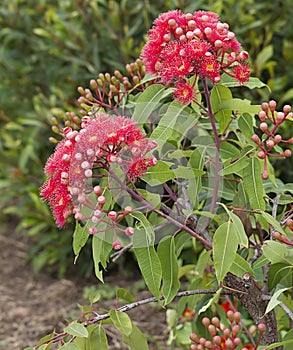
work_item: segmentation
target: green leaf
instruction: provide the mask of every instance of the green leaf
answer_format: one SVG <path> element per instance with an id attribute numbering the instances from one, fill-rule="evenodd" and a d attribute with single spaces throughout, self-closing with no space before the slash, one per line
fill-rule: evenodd
<path id="1" fill-rule="evenodd" d="M 244 154 L 244 155 L 240 157 L 235 161 L 231 163 L 229 160 L 229 162 L 225 162 L 224 169 L 219 172 L 219 173 L 221 176 L 231 174 L 236 173 L 236 174 L 242 171 L 249 163 L 249 159 L 247 156 L 247 154 Z"/>
<path id="2" fill-rule="evenodd" d="M 132 323 L 129 317 L 126 313 L 115 310 L 110 310 L 110 317 L 113 323 L 118 330 L 124 335 L 128 336 L 131 334 L 132 330 Z"/>
<path id="3" fill-rule="evenodd" d="M 254 119 L 252 115 L 248 113 L 243 113 L 238 120 L 238 126 L 242 133 L 250 140 L 251 140 L 251 137 L 254 133 L 253 125 L 254 121 Z"/>
<path id="4" fill-rule="evenodd" d="M 285 231 L 283 229 L 279 223 L 273 216 L 266 212 L 262 211 L 260 214 L 272 227 L 280 233 L 284 235 L 287 235 Z"/>
<path id="5" fill-rule="evenodd" d="M 292 288 L 293 287 L 288 287 L 290 288 L 283 288 L 275 292 L 272 296 L 266 308 L 265 314 L 266 314 L 273 310 L 276 306 L 280 304 L 280 301 L 278 299 L 279 296 L 284 292 Z"/>
<path id="6" fill-rule="evenodd" d="M 88 239 L 89 235 L 89 232 L 87 226 L 81 226 L 77 220 L 75 230 L 73 236 L 73 249 L 75 256 L 75 261 L 76 261 L 78 257 L 81 250 L 86 243 Z"/>
<path id="7" fill-rule="evenodd" d="M 267 350 L 276 349 L 280 347 L 280 346 L 284 346 L 283 350 L 291 350 L 292 348 L 290 344 L 293 344 L 293 339 L 288 339 L 290 340 L 286 340 L 279 342 L 278 342 L 268 345 L 258 348 L 261 350 Z M 290 348 L 286 346 L 289 345 L 290 345 Z"/>
<path id="8" fill-rule="evenodd" d="M 238 244 L 248 248 L 248 238 L 243 226 L 243 224 L 239 217 L 237 215 L 230 211 L 228 211 L 228 214 L 229 216 L 232 220 L 234 224 L 235 231 L 237 235 L 237 238 Z"/>
<path id="9" fill-rule="evenodd" d="M 271 45 L 267 45 L 269 46 L 264 47 L 257 56 L 255 62 L 257 69 L 258 72 L 256 73 L 260 74 L 263 69 L 264 69 L 266 64 L 271 58 L 273 54 L 273 46 Z"/>
<path id="10" fill-rule="evenodd" d="M 224 223 L 220 226 L 219 226 L 214 235 L 213 240 L 213 248 L 214 264 L 216 275 L 218 282 L 222 282 L 225 276 L 230 269 L 235 259 L 237 249 L 238 245 L 238 240 L 236 228 L 234 223 L 229 218 L 229 221 Z"/>
<path id="11" fill-rule="evenodd" d="M 219 288 L 215 295 L 210 299 L 209 300 L 206 304 L 202 306 L 198 312 L 198 315 L 205 312 L 213 303 L 217 302 L 220 296 L 220 294 L 222 290 L 222 288 Z"/>
<path id="12" fill-rule="evenodd" d="M 144 335 L 140 330 L 139 328 L 134 325 L 133 324 L 131 334 L 128 336 L 123 335 L 123 342 L 128 345 L 129 345 L 131 350 L 149 350 L 149 348 L 147 342 L 147 341 Z"/>
<path id="13" fill-rule="evenodd" d="M 66 327 L 64 328 L 64 332 L 65 332 L 71 335 L 79 337 L 83 337 L 87 338 L 88 336 L 88 332 L 85 326 L 75 321 L 71 323 Z"/>
<path id="14" fill-rule="evenodd" d="M 270 90 L 269 86 L 264 83 L 258 78 L 254 77 L 250 77 L 249 81 L 244 84 L 244 85 L 240 83 L 235 79 L 231 77 L 226 74 L 223 74 L 221 84 L 227 87 L 242 87 L 244 86 L 250 89 L 261 88 L 266 87 L 270 92 Z"/>
<path id="15" fill-rule="evenodd" d="M 109 255 L 112 249 L 112 244 L 106 240 L 106 238 L 107 232 L 101 232 L 97 235 L 94 235 L 93 239 L 92 240 L 92 250 L 94 265 L 95 273 L 97 278 L 102 282 L 103 282 L 103 274 L 100 265 L 105 269 L 106 269 L 109 257 Z"/>
<path id="16" fill-rule="evenodd" d="M 161 161 L 159 160 L 157 164 L 153 167 L 149 167 L 146 173 L 144 174 L 143 179 L 145 181 L 149 184 L 153 186 L 157 185 L 162 184 L 172 179 L 176 178 L 176 176 L 174 172 L 170 168 L 170 166 L 174 165 L 170 162 L 167 162 Z"/>
<path id="17" fill-rule="evenodd" d="M 79 347 L 76 345 L 72 343 L 67 343 L 65 344 L 58 349 L 61 350 L 81 350 L 80 347 Z"/>
<path id="18" fill-rule="evenodd" d="M 272 290 L 278 284 L 282 281 L 281 280 L 288 276 L 293 268 L 293 266 L 288 266 L 287 264 L 283 263 L 278 263 L 274 264 L 271 264 L 269 269 L 268 276 L 268 284 L 269 290 Z"/>
<path id="19" fill-rule="evenodd" d="M 237 255 L 236 253 L 235 258 L 231 266 L 230 271 L 233 274 L 239 277 L 242 277 L 245 273 L 249 273 L 252 277 L 254 277 L 254 273 L 249 263 L 242 257 L 238 254 Z"/>
<path id="20" fill-rule="evenodd" d="M 244 100 L 236 98 L 232 98 L 230 99 L 224 100 L 219 106 L 219 110 L 223 111 L 227 110 L 231 110 L 236 111 L 239 113 L 248 113 L 257 114 L 261 110 L 261 106 L 259 105 L 251 105 L 250 101 L 248 100 Z"/>
<path id="21" fill-rule="evenodd" d="M 108 348 L 108 342 L 106 333 L 104 329 L 101 325 L 97 325 L 90 334 L 89 339 L 89 350 L 107 350 Z"/>
<path id="22" fill-rule="evenodd" d="M 180 285 L 179 281 L 178 268 L 177 255 L 176 257 L 174 237 L 168 237 L 161 240 L 158 246 L 157 252 L 159 257 L 162 269 L 162 291 L 164 298 L 164 305 L 168 304 L 172 301 L 179 289 Z"/>
<path id="23" fill-rule="evenodd" d="M 132 119 L 140 123 L 145 123 L 148 119 L 152 112 L 159 106 L 159 102 L 164 98 L 170 95 L 173 91 L 173 89 L 165 89 L 165 86 L 161 84 L 152 84 L 143 91 L 139 96 L 136 102 L 134 111 L 133 112 Z"/>
<path id="24" fill-rule="evenodd" d="M 157 150 L 161 150 L 162 146 L 165 144 L 172 134 L 174 130 L 176 131 L 175 125 L 178 118 L 183 112 L 185 108 L 185 106 L 180 103 L 174 101 L 169 104 L 169 105 L 166 112 L 163 115 L 160 120 L 157 126 L 150 136 L 150 138 L 155 140 L 158 144 Z"/>
<path id="25" fill-rule="evenodd" d="M 255 157 L 251 157 L 248 165 L 244 168 L 243 173 L 244 187 L 249 199 L 250 203 L 252 209 L 256 209 L 265 210 L 264 191 L 261 175 L 261 167 L 259 159 Z"/>
<path id="26" fill-rule="evenodd" d="M 138 212 L 135 212 L 130 214 L 141 222 L 142 228 L 137 229 L 133 238 L 133 249 L 141 272 L 145 282 L 151 292 L 155 297 L 159 299 L 160 295 L 160 288 L 162 275 L 162 271 L 160 261 L 157 253 L 154 248 L 154 244 L 155 236 L 152 226 L 143 214 Z"/>
<path id="27" fill-rule="evenodd" d="M 118 288 L 116 291 L 116 298 L 122 300 L 127 301 L 125 302 L 131 303 L 135 301 L 134 297 L 133 297 L 129 291 L 123 288 Z"/>
<path id="28" fill-rule="evenodd" d="M 220 133 L 222 133 L 226 128 L 231 120 L 232 114 L 232 108 L 224 110 L 220 108 L 221 105 L 223 101 L 232 99 L 232 94 L 229 88 L 221 84 L 215 84 L 211 92 L 210 100 L 211 102 L 213 112 L 215 115 L 216 120 L 219 122 L 220 126 Z"/>
<path id="29" fill-rule="evenodd" d="M 263 246 L 262 248 L 264 256 L 272 262 L 273 264 L 278 263 L 284 263 L 288 265 L 289 266 L 293 266 L 293 258 L 288 255 L 289 249 L 291 248 L 288 248 L 283 244 L 279 242 L 271 241 L 265 241 Z"/>

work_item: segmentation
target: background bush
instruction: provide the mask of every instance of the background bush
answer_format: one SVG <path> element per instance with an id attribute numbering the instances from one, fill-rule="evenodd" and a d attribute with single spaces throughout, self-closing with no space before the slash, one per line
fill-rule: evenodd
<path id="1" fill-rule="evenodd" d="M 77 85 L 87 86 L 90 79 L 96 78 L 99 72 L 112 71 L 116 69 L 124 70 L 124 65 L 138 58 L 147 30 L 151 27 L 153 19 L 161 12 L 176 8 L 192 12 L 199 9 L 217 12 L 223 21 L 227 21 L 243 46 L 251 55 L 251 61 L 254 73 L 269 85 L 273 92 L 270 97 L 265 90 L 254 97 L 255 103 L 272 98 L 278 100 L 279 104 L 293 103 L 293 40 L 293 28 L 290 23 L 293 16 L 293 8 L 290 0 L 273 1 L 269 0 L 256 1 L 252 0 L 183 1 L 177 0 L 154 1 L 142 0 L 37 0 L 2 0 L 0 7 L 0 186 L 1 191 L 0 204 L 0 219 L 7 222 L 13 219 L 18 223 L 17 229 L 32 239 L 33 244 L 30 254 L 34 266 L 37 270 L 44 266 L 61 275 L 66 271 L 68 264 L 72 262 L 71 237 L 73 226 L 59 232 L 56 228 L 47 205 L 39 201 L 39 187 L 44 181 L 43 167 L 54 146 L 48 139 L 51 135 L 51 116 L 62 116 L 62 111 L 73 111 L 77 109 L 75 101 L 78 96 L 76 89 Z M 284 179 L 292 177 L 292 171 L 285 161 L 279 170 Z M 81 260 L 78 265 L 82 272 L 89 271 L 87 264 Z M 250 92 L 243 89 L 243 96 Z"/>

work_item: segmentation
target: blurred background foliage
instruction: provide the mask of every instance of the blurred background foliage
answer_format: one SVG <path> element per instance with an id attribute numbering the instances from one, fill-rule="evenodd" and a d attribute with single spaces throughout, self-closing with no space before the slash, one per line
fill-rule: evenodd
<path id="1" fill-rule="evenodd" d="M 37 271 L 45 266 L 52 272 L 63 275 L 72 262 L 71 242 L 73 226 L 60 231 L 56 228 L 47 205 L 39 201 L 39 186 L 44 182 L 43 165 L 55 146 L 47 140 L 51 135 L 51 116 L 63 114 L 61 111 L 79 111 L 75 101 L 78 96 L 76 89 L 78 85 L 87 86 L 90 79 L 97 77 L 98 73 L 120 69 L 123 73 L 125 64 L 132 62 L 138 57 L 145 40 L 145 34 L 159 13 L 177 8 L 189 13 L 199 9 L 213 11 L 219 14 L 222 21 L 227 21 L 246 50 L 250 53 L 253 72 L 271 87 L 272 93 L 269 97 L 265 91 L 253 92 L 254 104 L 273 97 L 280 105 L 293 102 L 293 27 L 291 23 L 293 16 L 293 8 L 290 0 L 208 0 L 204 1 L 184 0 L 27 0 L 2 0 L 0 6 L 0 186 L 1 192 L 0 203 L 2 228 L 14 221 L 17 225 L 17 230 L 30 238 L 33 243 L 30 253 L 31 261 Z M 82 273 L 90 270 L 86 262 L 78 264 Z M 288 167 L 283 172 L 292 177 Z M 243 87 L 243 96 L 250 93 Z"/>

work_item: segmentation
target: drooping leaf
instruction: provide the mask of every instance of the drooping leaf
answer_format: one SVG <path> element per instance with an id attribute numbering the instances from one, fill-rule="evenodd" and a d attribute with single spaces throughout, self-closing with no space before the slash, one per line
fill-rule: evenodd
<path id="1" fill-rule="evenodd" d="M 252 209 L 259 209 L 264 211 L 265 209 L 264 192 L 261 175 L 261 167 L 259 159 L 255 157 L 251 157 L 248 165 L 244 168 L 243 173 L 244 188 L 247 193 L 250 203 Z"/>
<path id="2" fill-rule="evenodd" d="M 162 291 L 164 298 L 164 305 L 168 304 L 172 301 L 179 289 L 180 285 L 179 281 L 178 268 L 178 263 L 175 250 L 175 246 L 174 237 L 168 237 L 161 240 L 158 246 L 157 252 L 161 263 L 162 271 Z"/>
<path id="3" fill-rule="evenodd" d="M 100 232 L 99 234 L 94 236 L 92 240 L 92 251 L 94 264 L 95 274 L 98 279 L 102 282 L 103 282 L 103 273 L 101 269 L 102 266 L 105 270 L 109 259 L 109 255 L 112 249 L 112 245 L 106 237 L 107 233 L 108 232 Z"/>
<path id="4" fill-rule="evenodd" d="M 213 240 L 213 248 L 214 264 L 216 275 L 218 282 L 222 282 L 225 276 L 230 269 L 232 265 L 235 258 L 236 253 L 238 244 L 238 239 L 235 224 L 229 219 L 228 221 L 219 226 L 214 235 Z"/>
<path id="5" fill-rule="evenodd" d="M 146 284 L 151 292 L 155 297 L 159 299 L 160 295 L 160 289 L 162 274 L 161 264 L 157 253 L 154 247 L 155 234 L 152 226 L 143 214 L 139 212 L 134 212 L 130 214 L 140 221 L 141 227 L 138 228 L 133 237 L 133 247 L 136 258 L 141 272 Z"/>
<path id="6" fill-rule="evenodd" d="M 286 235 L 286 233 L 283 229 L 280 224 L 273 216 L 266 212 L 262 211 L 260 214 L 272 227 L 280 233 L 284 235 Z"/>
<path id="7" fill-rule="evenodd" d="M 288 264 L 284 263 L 274 263 L 276 264 L 271 264 L 268 275 L 268 284 L 269 290 L 272 290 L 277 284 L 281 282 L 281 280 L 288 276 L 292 271 L 293 270 L 293 266 L 288 266 Z"/>
<path id="8" fill-rule="evenodd" d="M 230 211 L 228 211 L 228 214 L 234 224 L 234 228 L 237 235 L 237 238 L 238 244 L 248 248 L 248 238 L 246 232 L 245 232 L 243 224 L 239 217 L 237 215 Z"/>
<path id="9" fill-rule="evenodd" d="M 223 101 L 232 99 L 232 94 L 229 88 L 221 84 L 215 84 L 211 92 L 210 100 L 211 102 L 213 112 L 215 115 L 216 120 L 219 122 L 220 126 L 220 132 L 224 131 L 231 120 L 232 112 L 232 108 L 228 109 L 228 108 L 225 110 L 220 108 L 221 105 Z"/>
<path id="10" fill-rule="evenodd" d="M 211 298 L 209 300 L 206 304 L 202 306 L 198 312 L 198 314 L 204 313 L 213 303 L 217 302 L 219 297 L 220 297 L 220 294 L 222 290 L 222 288 L 219 288 L 215 295 Z"/>
<path id="11" fill-rule="evenodd" d="M 73 250 L 76 257 L 75 258 L 75 262 L 77 258 L 78 257 L 81 250 L 88 240 L 89 234 L 88 228 L 85 226 L 81 226 L 77 220 L 75 230 L 73 236 Z"/>
<path id="12" fill-rule="evenodd" d="M 121 333 L 122 334 L 128 336 L 131 334 L 132 330 L 132 323 L 129 317 L 126 313 L 120 311 L 114 310 L 110 310 L 110 317 L 112 321 L 115 326 Z"/>
<path id="13" fill-rule="evenodd" d="M 144 335 L 137 326 L 133 325 L 132 326 L 132 331 L 130 335 L 129 336 L 123 335 L 123 342 L 128 345 L 129 345 L 131 350 L 149 350 L 149 348 L 147 342 L 147 341 Z"/>
<path id="14" fill-rule="evenodd" d="M 79 337 L 83 337 L 87 338 L 88 336 L 88 332 L 85 326 L 80 323 L 78 323 L 75 321 L 71 323 L 66 327 L 64 329 L 65 332 L 71 335 Z"/>
<path id="15" fill-rule="evenodd" d="M 104 329 L 101 325 L 97 325 L 90 334 L 89 337 L 89 350 L 107 350 L 108 348 L 108 342 L 106 333 Z"/>

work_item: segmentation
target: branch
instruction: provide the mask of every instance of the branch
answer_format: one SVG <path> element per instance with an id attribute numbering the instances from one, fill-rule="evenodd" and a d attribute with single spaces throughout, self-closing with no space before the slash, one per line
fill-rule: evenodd
<path id="1" fill-rule="evenodd" d="M 118 311 L 123 312 L 127 312 L 135 308 L 149 303 L 156 302 L 164 300 L 164 296 L 161 296 L 159 300 L 155 297 L 151 297 L 144 299 L 129 304 L 123 305 L 122 307 L 115 309 Z M 205 294 L 216 294 L 218 290 L 212 289 L 210 290 L 194 290 L 178 292 L 175 297 L 180 297 L 196 295 Z M 106 314 L 98 315 L 95 317 L 88 320 L 85 324 L 86 326 L 95 323 L 99 322 L 106 319 L 110 318 L 110 313 L 104 313 Z M 233 294 L 233 292 L 229 290 L 222 290 L 221 294 L 229 295 Z"/>

